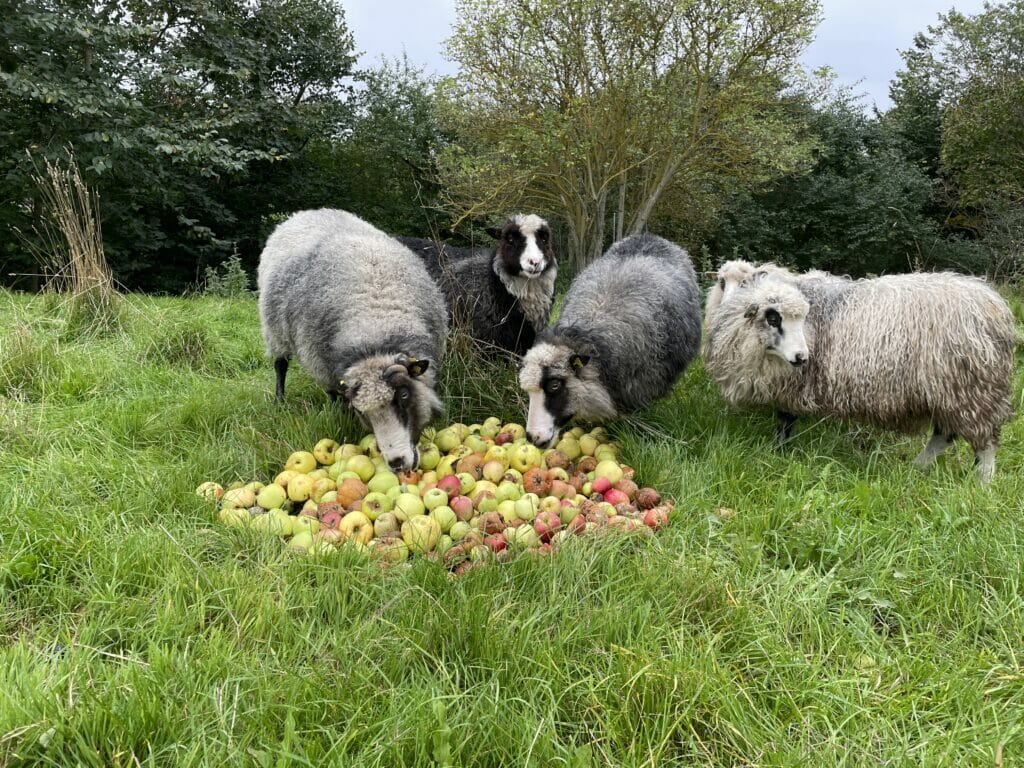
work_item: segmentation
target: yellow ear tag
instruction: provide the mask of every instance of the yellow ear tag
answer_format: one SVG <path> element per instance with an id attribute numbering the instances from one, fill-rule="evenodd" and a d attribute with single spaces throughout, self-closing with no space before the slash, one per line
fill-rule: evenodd
<path id="1" fill-rule="evenodd" d="M 583 369 L 584 365 L 582 359 L 578 355 L 573 357 L 571 362 L 573 367 L 577 370 Z"/>
<path id="2" fill-rule="evenodd" d="M 743 316 L 748 319 L 753 318 L 757 314 L 758 308 L 756 305 L 752 305 L 748 307 Z"/>
<path id="3" fill-rule="evenodd" d="M 339 379 L 339 385 L 343 387 L 346 386 L 345 381 Z"/>

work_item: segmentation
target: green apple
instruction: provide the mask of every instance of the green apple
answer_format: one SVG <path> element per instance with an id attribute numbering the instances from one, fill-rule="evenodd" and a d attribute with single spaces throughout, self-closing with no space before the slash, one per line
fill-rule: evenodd
<path id="1" fill-rule="evenodd" d="M 337 490 L 333 490 L 327 492 L 322 495 L 320 499 L 320 503 L 329 503 L 337 501 Z"/>
<path id="2" fill-rule="evenodd" d="M 520 439 L 525 438 L 525 428 L 521 425 L 517 423 L 507 423 L 499 431 L 503 433 L 511 434 L 513 441 Z"/>
<path id="3" fill-rule="evenodd" d="M 346 471 L 350 471 L 355 472 L 364 483 L 368 483 L 375 475 L 375 469 L 373 461 L 368 456 L 354 456 L 346 462 Z"/>
<path id="4" fill-rule="evenodd" d="M 282 518 L 277 515 L 270 513 L 256 516 L 251 519 L 250 526 L 253 530 L 263 532 L 270 533 L 279 536 L 286 536 L 286 529 L 290 534 L 291 530 L 290 521 L 287 525 Z"/>
<path id="5" fill-rule="evenodd" d="M 402 521 L 391 511 L 380 514 L 374 521 L 374 532 L 377 537 L 383 537 L 391 533 L 400 531 Z"/>
<path id="6" fill-rule="evenodd" d="M 496 488 L 495 495 L 499 502 L 503 502 L 507 500 L 515 501 L 521 497 L 522 493 L 522 487 L 511 481 L 503 481 Z"/>
<path id="7" fill-rule="evenodd" d="M 347 443 L 342 445 L 335 451 L 336 462 L 340 460 L 347 460 L 353 456 L 363 453 L 362 449 L 356 444 Z"/>
<path id="8" fill-rule="evenodd" d="M 362 505 L 362 512 L 372 521 L 376 521 L 381 515 L 391 511 L 393 504 L 392 500 L 388 498 L 386 494 L 379 492 L 370 492 L 363 498 Z"/>
<path id="9" fill-rule="evenodd" d="M 317 442 L 313 449 L 312 453 L 318 462 L 323 465 L 332 465 L 336 459 L 336 450 L 340 447 L 338 443 L 332 439 L 324 438 Z"/>
<path id="10" fill-rule="evenodd" d="M 377 539 L 371 546 L 371 552 L 386 562 L 395 563 L 405 562 L 408 558 L 409 554 L 409 549 L 403 539 L 396 537 L 390 537 L 383 539 Z"/>
<path id="11" fill-rule="evenodd" d="M 506 524 L 510 523 L 518 519 L 515 509 L 516 500 L 503 500 L 498 505 L 497 510 Z"/>
<path id="12" fill-rule="evenodd" d="M 582 450 L 578 441 L 573 437 L 566 435 L 557 443 L 555 449 L 565 454 L 572 462 L 576 462 L 582 454 Z"/>
<path id="13" fill-rule="evenodd" d="M 291 454 L 285 464 L 284 469 L 294 471 L 304 475 L 316 469 L 317 463 L 315 456 L 311 452 L 305 451 L 296 451 Z"/>
<path id="14" fill-rule="evenodd" d="M 613 486 L 621 480 L 623 476 L 623 471 L 620 465 L 612 460 L 603 460 L 598 463 L 594 470 L 595 478 L 600 477 L 605 477 Z"/>
<path id="15" fill-rule="evenodd" d="M 221 499 L 225 493 L 224 489 L 219 483 L 208 481 L 201 484 L 196 490 L 196 494 L 201 497 L 210 501 L 215 501 Z"/>
<path id="16" fill-rule="evenodd" d="M 427 510 L 433 510 L 439 507 L 447 505 L 448 501 L 448 494 L 440 488 L 435 487 L 423 493 L 422 500 Z"/>
<path id="17" fill-rule="evenodd" d="M 597 439 L 590 435 L 584 435 L 578 439 L 578 446 L 583 455 L 593 456 L 596 449 L 599 444 Z"/>
<path id="18" fill-rule="evenodd" d="M 462 440 L 456 431 L 449 427 L 441 430 L 437 434 L 434 441 L 441 453 L 449 453 L 461 444 Z"/>
<path id="19" fill-rule="evenodd" d="M 526 472 L 528 469 L 540 466 L 542 457 L 540 450 L 531 444 L 527 443 L 523 443 L 515 446 L 510 455 L 510 466 L 520 472 Z"/>
<path id="20" fill-rule="evenodd" d="M 309 473 L 308 474 L 310 478 L 315 480 L 328 477 L 327 470 L 323 468 L 319 468 Z"/>
<path id="21" fill-rule="evenodd" d="M 308 531 L 301 531 L 293 536 L 288 542 L 287 549 L 296 553 L 305 554 L 313 544 L 313 534 Z"/>
<path id="22" fill-rule="evenodd" d="M 484 458 L 485 462 L 496 461 L 503 465 L 506 470 L 509 466 L 510 457 L 508 447 L 504 445 L 491 445 L 484 454 Z"/>
<path id="23" fill-rule="evenodd" d="M 337 481 L 339 474 L 345 470 L 347 462 L 347 460 L 338 458 L 332 464 L 327 467 L 327 476 Z"/>
<path id="24" fill-rule="evenodd" d="M 229 527 L 247 527 L 250 523 L 251 517 L 247 509 L 235 507 L 223 507 L 218 514 L 219 521 Z"/>
<path id="25" fill-rule="evenodd" d="M 448 533 L 457 520 L 455 513 L 449 506 L 439 506 L 431 509 L 430 516 L 435 518 L 438 522 L 442 533 Z"/>
<path id="26" fill-rule="evenodd" d="M 409 493 L 401 493 L 394 502 L 393 511 L 399 519 L 405 521 L 418 516 L 423 516 L 425 512 L 425 506 L 422 500 L 418 495 Z"/>
<path id="27" fill-rule="evenodd" d="M 393 502 L 401 495 L 405 492 L 405 485 L 397 485 L 389 488 L 384 494 Z"/>
<path id="28" fill-rule="evenodd" d="M 574 504 L 572 505 L 563 505 L 559 507 L 558 514 L 563 525 L 568 525 L 579 513 L 579 508 Z"/>
<path id="29" fill-rule="evenodd" d="M 363 482 L 360 476 L 355 472 L 347 470 L 339 472 L 335 479 L 336 485 L 341 486 L 344 481 L 350 479 L 355 479 Z"/>
<path id="30" fill-rule="evenodd" d="M 507 534 L 507 539 L 512 539 L 508 542 L 516 548 L 522 549 L 526 549 L 538 546 L 541 540 L 532 525 L 522 525 L 513 529 L 513 533 L 510 538 Z"/>
<path id="31" fill-rule="evenodd" d="M 457 520 L 451 527 L 448 532 L 449 536 L 455 541 L 459 541 L 461 539 L 473 529 L 468 522 Z"/>
<path id="32" fill-rule="evenodd" d="M 410 517 L 402 526 L 402 537 L 410 551 L 415 554 L 423 554 L 431 550 L 436 546 L 441 534 L 440 526 L 437 520 L 432 517 L 420 514 Z"/>
<path id="33" fill-rule="evenodd" d="M 458 435 L 460 442 L 464 442 L 469 433 L 469 429 L 467 425 L 460 422 L 456 422 L 449 427 Z"/>
<path id="34" fill-rule="evenodd" d="M 375 474 L 366 482 L 369 492 L 377 492 L 386 493 L 390 488 L 399 486 L 400 482 L 397 476 L 392 472 L 388 471 Z"/>
<path id="35" fill-rule="evenodd" d="M 302 474 L 298 474 L 289 481 L 287 491 L 288 498 L 295 502 L 302 502 L 307 500 L 311 494 L 314 481 L 308 475 Z"/>
<path id="36" fill-rule="evenodd" d="M 336 482 L 328 477 L 323 477 L 315 480 L 310 491 L 310 497 L 313 501 L 318 503 L 322 501 L 325 494 L 336 490 Z"/>
<path id="37" fill-rule="evenodd" d="M 519 499 L 514 502 L 516 516 L 520 519 L 527 521 L 531 521 L 536 517 L 539 499 L 537 495 L 533 493 L 526 493 Z"/>
<path id="38" fill-rule="evenodd" d="M 320 528 L 320 521 L 315 517 L 307 515 L 301 515 L 294 518 L 292 522 L 293 535 L 298 535 L 306 530 L 311 534 L 317 533 Z"/>
<path id="39" fill-rule="evenodd" d="M 464 445 L 472 451 L 470 452 L 484 454 L 488 448 L 488 445 L 480 436 L 473 434 L 471 434 L 465 438 Z"/>
<path id="40" fill-rule="evenodd" d="M 435 550 L 440 553 L 446 553 L 454 544 L 453 540 L 449 535 L 442 533 L 438 540 L 437 544 L 435 546 Z"/>
<path id="41" fill-rule="evenodd" d="M 497 417 L 490 417 L 485 419 L 481 426 L 480 431 L 481 434 L 487 437 L 493 437 L 500 432 L 501 422 Z"/>
<path id="42" fill-rule="evenodd" d="M 380 453 L 376 438 L 373 434 L 368 434 L 362 438 L 358 444 L 361 452 L 370 456 L 375 456 L 380 455 Z"/>
<path id="43" fill-rule="evenodd" d="M 421 469 L 429 471 L 435 469 L 441 461 L 441 453 L 437 446 L 432 443 L 427 448 L 420 450 L 420 458 L 419 465 Z"/>

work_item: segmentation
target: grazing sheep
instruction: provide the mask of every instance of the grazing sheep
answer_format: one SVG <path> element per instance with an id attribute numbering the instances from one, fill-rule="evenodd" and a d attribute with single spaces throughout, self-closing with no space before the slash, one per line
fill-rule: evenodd
<path id="1" fill-rule="evenodd" d="M 296 213 L 273 230 L 262 253 L 258 271 L 259 303 L 263 336 L 277 373 L 277 398 L 282 401 L 289 359 L 294 355 L 334 400 L 342 394 L 376 436 L 380 451 L 393 469 L 411 469 L 418 461 L 416 445 L 423 427 L 443 409 L 440 400 L 432 389 L 447 330 L 444 297 L 417 256 L 368 223 L 345 211 L 322 209 Z"/>
<path id="2" fill-rule="evenodd" d="M 644 407 L 667 392 L 698 353 L 701 339 L 700 298 L 691 261 L 683 249 L 661 238 L 645 234 L 623 238 L 577 276 L 570 287 L 557 323 L 542 333 L 525 356 L 519 377 L 521 387 L 529 394 L 528 437 L 539 446 L 554 444 L 562 427 L 572 419 L 599 421 Z"/>
<path id="3" fill-rule="evenodd" d="M 1003 299 L 981 280 L 948 273 L 899 275 L 854 281 L 819 273 L 793 278 L 783 274 L 757 273 L 740 283 L 718 307 L 705 348 L 707 369 L 728 402 L 735 406 L 769 406 L 779 410 L 779 441 L 786 440 L 792 423 L 798 415 L 825 415 L 862 421 L 905 432 L 916 431 L 931 421 L 935 434 L 914 462 L 927 467 L 960 435 L 974 448 L 980 480 L 987 483 L 994 471 L 996 446 L 1002 424 L 1011 417 L 1010 390 L 1016 331 L 1011 312 Z"/>
<path id="4" fill-rule="evenodd" d="M 396 238 L 422 258 L 431 274 L 439 283 L 447 300 L 451 322 L 466 325 L 474 338 L 482 342 L 520 355 L 533 344 L 536 335 L 547 326 L 558 267 L 550 245 L 550 229 L 546 221 L 535 215 L 516 215 L 508 218 L 501 228 L 489 228 L 486 232 L 499 241 L 496 248 L 458 248 L 429 240 L 402 237 Z"/>

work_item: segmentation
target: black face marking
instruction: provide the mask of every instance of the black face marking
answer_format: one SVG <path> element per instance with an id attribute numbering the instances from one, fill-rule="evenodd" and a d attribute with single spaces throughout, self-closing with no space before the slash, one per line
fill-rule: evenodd
<path id="1" fill-rule="evenodd" d="M 779 330 L 780 335 L 782 335 L 781 320 L 781 316 L 778 311 L 772 308 L 768 308 L 765 313 L 765 320 L 768 325 Z"/>
<path id="2" fill-rule="evenodd" d="M 398 384 L 395 388 L 395 393 L 393 397 L 391 406 L 394 410 L 399 422 L 408 429 L 414 432 L 414 399 L 413 394 L 410 388 L 407 384 Z M 413 443 L 418 439 L 418 435 L 413 435 Z"/>
<path id="3" fill-rule="evenodd" d="M 569 398 L 565 380 L 560 377 L 552 375 L 547 367 L 542 370 L 541 385 L 544 392 L 544 407 L 552 417 L 556 426 L 561 427 L 570 421 L 574 415 L 570 409 Z"/>
<path id="4" fill-rule="evenodd" d="M 719 281 L 719 285 L 720 289 L 724 291 L 725 287 L 725 279 L 724 277 L 720 277 L 718 283 Z"/>

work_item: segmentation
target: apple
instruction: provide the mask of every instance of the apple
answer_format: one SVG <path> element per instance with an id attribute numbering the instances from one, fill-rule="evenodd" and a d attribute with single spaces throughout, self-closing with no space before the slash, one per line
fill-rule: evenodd
<path id="1" fill-rule="evenodd" d="M 645 510 L 641 519 L 644 525 L 653 529 L 663 527 L 668 524 L 669 519 L 667 506 L 656 506 Z"/>
<path id="2" fill-rule="evenodd" d="M 499 502 L 510 500 L 514 501 L 521 497 L 522 493 L 521 487 L 517 484 L 509 481 L 502 481 L 496 488 L 495 495 Z"/>
<path id="3" fill-rule="evenodd" d="M 629 504 L 629 497 L 623 492 L 615 488 L 611 488 L 606 492 L 604 494 L 605 501 L 616 507 L 621 504 Z"/>
<path id="4" fill-rule="evenodd" d="M 364 498 L 368 492 L 368 487 L 363 481 L 357 478 L 349 478 L 342 481 L 336 490 L 337 494 L 337 501 L 347 508 L 355 502 Z"/>
<path id="5" fill-rule="evenodd" d="M 374 542 L 372 546 L 372 551 L 376 556 L 389 563 L 399 563 L 404 562 L 408 559 L 409 553 L 409 549 L 403 539 L 396 537 L 391 537 L 384 539 L 379 539 Z"/>
<path id="6" fill-rule="evenodd" d="M 248 508 L 252 506 L 256 503 L 256 495 L 251 490 L 241 487 L 240 488 L 230 489 L 225 492 L 222 498 L 222 508 Z"/>
<path id="7" fill-rule="evenodd" d="M 518 518 L 515 512 L 515 500 L 504 500 L 498 503 L 497 511 L 506 523 L 510 523 Z"/>
<path id="8" fill-rule="evenodd" d="M 433 510 L 439 507 L 447 505 L 449 499 L 447 493 L 439 488 L 436 487 L 425 492 L 422 497 L 423 504 L 427 510 Z"/>
<path id="9" fill-rule="evenodd" d="M 575 504 L 563 502 L 563 506 L 560 506 L 558 514 L 563 525 L 568 525 L 579 513 L 579 509 Z"/>
<path id="10" fill-rule="evenodd" d="M 541 511 L 537 515 L 534 521 L 534 528 L 541 541 L 548 542 L 561 526 L 561 520 L 557 511 Z"/>
<path id="11" fill-rule="evenodd" d="M 424 515 L 425 511 L 425 506 L 422 500 L 418 495 L 411 493 L 402 493 L 395 499 L 393 510 L 397 517 L 404 522 L 415 517 Z"/>
<path id="12" fill-rule="evenodd" d="M 348 460 L 345 467 L 346 471 L 355 472 L 364 483 L 368 483 L 375 475 L 375 467 L 373 462 L 369 457 L 361 455 L 357 455 Z"/>
<path id="13" fill-rule="evenodd" d="M 559 479 L 551 480 L 551 486 L 549 492 L 550 495 L 558 499 L 563 499 L 570 495 L 575 495 L 575 490 L 567 483 Z"/>
<path id="14" fill-rule="evenodd" d="M 661 502 L 661 496 L 655 489 L 646 487 L 638 490 L 635 497 L 636 505 L 639 509 L 644 510 L 650 509 L 658 506 Z"/>
<path id="15" fill-rule="evenodd" d="M 527 443 L 522 443 L 515 446 L 511 452 L 510 457 L 510 467 L 520 472 L 524 473 L 531 468 L 539 467 L 542 457 L 539 449 L 531 444 Z"/>
<path id="16" fill-rule="evenodd" d="M 473 501 L 468 497 L 461 495 L 451 498 L 448 505 L 455 511 L 458 519 L 462 521 L 469 521 L 474 515 L 474 508 Z"/>
<path id="17" fill-rule="evenodd" d="M 504 446 L 513 442 L 513 438 L 512 434 L 505 432 L 501 432 L 494 436 L 494 441 L 496 446 Z"/>
<path id="18" fill-rule="evenodd" d="M 595 450 L 594 457 L 598 462 L 607 461 L 615 461 L 617 458 L 617 449 L 609 444 L 602 444 Z"/>
<path id="19" fill-rule="evenodd" d="M 449 506 L 438 506 L 430 510 L 430 516 L 434 517 L 438 522 L 442 533 L 448 533 L 452 527 L 458 520 L 454 511 Z"/>
<path id="20" fill-rule="evenodd" d="M 375 530 L 373 522 L 366 515 L 361 512 L 350 512 L 342 518 L 337 529 L 345 536 L 345 540 L 354 540 L 366 544 L 373 538 Z"/>
<path id="21" fill-rule="evenodd" d="M 320 503 L 329 503 L 337 501 L 337 490 L 332 490 L 325 493 L 321 496 Z"/>
<path id="22" fill-rule="evenodd" d="M 224 507 L 219 511 L 218 516 L 219 521 L 229 527 L 247 527 L 252 519 L 247 509 L 238 507 Z"/>
<path id="23" fill-rule="evenodd" d="M 299 514 L 311 515 L 311 516 L 317 517 L 318 504 L 311 499 L 307 499 L 301 508 Z"/>
<path id="24" fill-rule="evenodd" d="M 419 467 L 425 470 L 432 470 L 436 468 L 440 462 L 441 458 L 441 452 L 435 444 L 431 443 L 430 445 L 420 450 L 420 454 Z"/>
<path id="25" fill-rule="evenodd" d="M 459 541 L 470 532 L 471 528 L 468 522 L 457 520 L 451 527 L 448 532 L 451 537 L 455 541 Z"/>
<path id="26" fill-rule="evenodd" d="M 499 433 L 501 426 L 500 420 L 496 417 L 488 417 L 482 424 L 480 430 L 481 434 L 488 437 L 493 437 Z"/>
<path id="27" fill-rule="evenodd" d="M 456 456 L 450 455 L 445 456 L 444 455 L 435 469 L 439 476 L 442 477 L 456 474 L 455 473 L 455 466 L 458 460 Z"/>
<path id="28" fill-rule="evenodd" d="M 514 548 L 521 549 L 527 549 L 535 547 L 540 544 L 540 538 L 532 525 L 522 525 L 514 529 L 514 534 L 509 542 Z"/>
<path id="29" fill-rule="evenodd" d="M 589 434 L 588 435 L 584 435 L 578 439 L 578 446 L 582 454 L 588 456 L 593 456 L 596 449 L 599 444 L 598 440 Z"/>
<path id="30" fill-rule="evenodd" d="M 538 503 L 538 512 L 543 511 L 551 512 L 557 515 L 561 507 L 561 500 L 554 496 L 549 495 L 541 499 Z"/>
<path id="31" fill-rule="evenodd" d="M 473 546 L 469 553 L 470 557 L 470 563 L 475 563 L 484 562 L 490 559 L 492 555 L 492 550 L 485 544 Z"/>
<path id="32" fill-rule="evenodd" d="M 328 477 L 327 470 L 323 468 L 319 468 L 309 473 L 307 473 L 310 478 L 315 480 Z"/>
<path id="33" fill-rule="evenodd" d="M 396 487 L 400 484 L 397 475 L 389 471 L 374 474 L 366 483 L 368 490 L 374 492 L 386 493 L 391 487 Z"/>
<path id="34" fill-rule="evenodd" d="M 319 520 L 315 517 L 306 515 L 295 517 L 292 522 L 293 530 L 293 535 L 298 535 L 304 531 L 308 531 L 311 535 L 317 533 L 320 529 L 321 525 Z"/>
<path id="35" fill-rule="evenodd" d="M 287 545 L 287 550 L 300 554 L 306 554 L 313 544 L 313 534 L 308 531 L 302 531 L 295 534 L 289 541 Z"/>
<path id="36" fill-rule="evenodd" d="M 410 552 L 417 554 L 423 554 L 434 549 L 441 535 L 440 525 L 435 518 L 421 514 L 410 517 L 402 526 L 402 537 Z"/>
<path id="37" fill-rule="evenodd" d="M 336 486 L 335 481 L 326 476 L 315 480 L 310 493 L 310 498 L 319 503 L 322 499 L 324 495 L 335 490 Z"/>
<path id="38" fill-rule="evenodd" d="M 249 523 L 249 527 L 256 531 L 272 534 L 278 536 L 284 536 L 291 532 L 291 527 L 290 520 L 287 524 L 280 516 L 273 514 L 264 514 L 252 518 Z"/>
<path id="39" fill-rule="evenodd" d="M 550 482 L 548 478 L 547 471 L 538 467 L 534 467 L 527 470 L 523 473 L 523 487 L 525 491 L 537 494 L 540 498 L 547 495 L 550 488 Z"/>
<path id="40" fill-rule="evenodd" d="M 224 489 L 219 483 L 208 481 L 201 484 L 196 490 L 196 494 L 201 497 L 210 501 L 215 501 L 221 499 L 225 493 Z"/>
<path id="41" fill-rule="evenodd" d="M 505 481 L 512 482 L 517 484 L 521 484 L 522 480 L 522 473 L 515 469 L 511 468 L 506 471 L 506 472 L 502 480 Z"/>
<path id="42" fill-rule="evenodd" d="M 478 435 L 474 434 L 470 434 L 464 439 L 463 444 L 467 447 L 474 453 L 484 454 L 488 448 L 488 443 Z"/>
<path id="43" fill-rule="evenodd" d="M 317 462 L 323 465 L 330 465 L 335 463 L 337 449 L 341 446 L 335 441 L 328 438 L 324 438 L 317 442 L 312 452 Z"/>
<path id="44" fill-rule="evenodd" d="M 601 460 L 594 469 L 595 478 L 607 478 L 611 486 L 623 478 L 623 471 L 620 465 L 613 460 Z"/>
<path id="45" fill-rule="evenodd" d="M 371 521 L 375 521 L 383 514 L 390 512 L 393 505 L 391 500 L 384 494 L 380 492 L 370 492 L 363 498 L 361 510 Z"/>
<path id="46" fill-rule="evenodd" d="M 405 487 L 400 485 L 398 486 L 394 486 L 388 489 L 385 494 L 387 498 L 393 502 L 403 493 L 406 492 Z"/>
<path id="47" fill-rule="evenodd" d="M 436 435 L 434 441 L 439 450 L 444 453 L 448 453 L 455 449 L 462 441 L 456 431 L 449 427 L 441 430 Z"/>
<path id="48" fill-rule="evenodd" d="M 518 518 L 527 521 L 531 521 L 535 518 L 537 511 L 537 504 L 539 500 L 535 493 L 526 493 L 519 499 L 515 501 L 515 511 Z"/>
<path id="49" fill-rule="evenodd" d="M 374 532 L 377 537 L 383 537 L 391 533 L 399 532 L 402 521 L 392 512 L 384 512 L 377 517 L 373 522 Z"/>
<path id="50" fill-rule="evenodd" d="M 504 533 L 499 532 L 486 536 L 483 542 L 494 552 L 498 552 L 507 548 L 507 542 Z"/>
<path id="51" fill-rule="evenodd" d="M 612 482 L 606 477 L 595 477 L 594 481 L 591 484 L 591 489 L 593 493 L 599 493 L 603 494 L 612 488 Z"/>
<path id="52" fill-rule="evenodd" d="M 487 534 L 491 534 L 500 532 L 504 530 L 506 526 L 504 521 L 498 513 L 495 511 L 481 515 L 479 519 L 478 529 Z"/>
<path id="53" fill-rule="evenodd" d="M 474 507 L 479 514 L 495 511 L 499 505 L 494 493 L 488 490 L 484 490 L 475 495 L 473 498 Z"/>
<path id="54" fill-rule="evenodd" d="M 588 522 L 584 514 L 577 514 L 567 525 L 566 530 L 574 534 L 580 534 L 584 532 L 588 523 Z"/>
<path id="55" fill-rule="evenodd" d="M 505 464 L 497 460 L 492 459 L 486 462 L 482 467 L 482 477 L 490 482 L 499 483 L 507 468 Z"/>
<path id="56" fill-rule="evenodd" d="M 578 460 L 582 454 L 582 449 L 577 439 L 570 435 L 564 435 L 555 446 L 555 450 L 565 456 L 570 462 L 574 462 Z"/>
<path id="57" fill-rule="evenodd" d="M 314 481 L 304 474 L 297 474 L 288 482 L 287 491 L 288 498 L 295 502 L 304 502 L 309 498 Z"/>
<path id="58" fill-rule="evenodd" d="M 379 456 L 380 453 L 377 441 L 373 434 L 368 434 L 363 437 L 358 444 L 361 453 L 371 456 Z"/>
<path id="59" fill-rule="evenodd" d="M 311 452 L 305 451 L 296 451 L 290 455 L 284 466 L 284 470 L 291 470 L 303 474 L 308 473 L 316 469 L 317 461 L 315 457 Z"/>
<path id="60" fill-rule="evenodd" d="M 443 491 L 450 497 L 460 494 L 461 486 L 461 480 L 453 474 L 442 476 L 437 482 L 437 487 Z"/>
<path id="61" fill-rule="evenodd" d="M 511 435 L 513 441 L 525 438 L 525 428 L 521 425 L 517 423 L 509 423 L 504 425 L 500 431 L 501 433 L 505 433 Z"/>
<path id="62" fill-rule="evenodd" d="M 456 475 L 460 482 L 460 489 L 459 493 L 462 495 L 470 495 L 476 484 L 476 478 L 471 474 L 463 472 Z"/>

